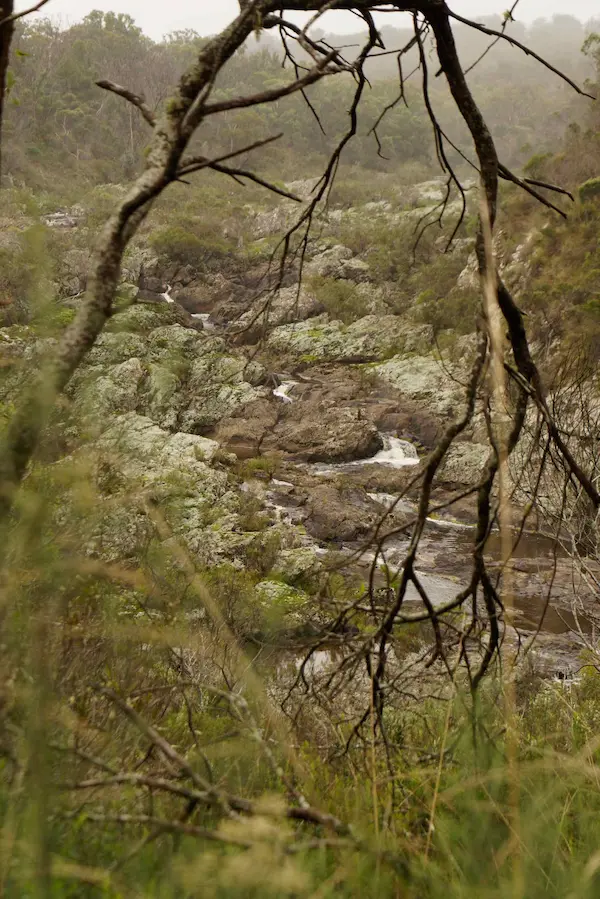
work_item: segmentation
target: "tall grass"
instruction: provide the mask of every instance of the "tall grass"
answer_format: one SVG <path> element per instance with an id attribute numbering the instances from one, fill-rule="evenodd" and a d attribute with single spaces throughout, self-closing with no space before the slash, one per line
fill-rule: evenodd
<path id="1" fill-rule="evenodd" d="M 501 698 L 507 686 L 491 677 L 474 705 L 459 687 L 446 701 L 432 700 L 387 712 L 392 756 L 386 761 L 378 746 L 355 744 L 346 755 L 336 754 L 337 740 L 324 730 L 322 712 L 314 709 L 315 721 L 293 725 L 279 710 L 278 666 L 251 662 L 219 613 L 229 596 L 211 595 L 183 549 L 167 537 L 157 510 L 157 543 L 136 566 L 114 565 L 83 555 L 77 545 L 70 522 L 56 517 L 67 493 L 75 491 L 80 510 L 92 517 L 97 501 L 78 468 L 57 477 L 40 464 L 23 490 L 15 519 L 3 535 L 0 806 L 2 810 L 0 890 L 5 897 L 285 897 L 495 897 L 567 897 L 593 899 L 600 888 L 600 677 L 589 667 L 579 684 L 533 686 L 521 679 L 510 724 Z M 217 804 L 193 804 L 184 795 L 114 781 L 122 773 L 164 780 L 185 789 L 205 780 L 226 795 L 255 801 L 252 814 L 232 813 Z M 282 817 L 284 807 L 304 804 L 340 819 L 349 829 L 335 833 L 329 826 L 295 823 Z M 159 750 L 143 727 L 151 728 L 189 765 L 190 774 Z M 350 732 L 338 710 L 330 710 L 330 727 Z M 204 617 L 189 617 L 191 608 L 204 609 Z M 127 714 L 131 707 L 143 726 Z"/>

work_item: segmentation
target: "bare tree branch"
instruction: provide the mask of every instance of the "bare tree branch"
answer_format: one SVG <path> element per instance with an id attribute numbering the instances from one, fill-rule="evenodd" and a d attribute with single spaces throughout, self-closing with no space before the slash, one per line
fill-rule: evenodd
<path id="1" fill-rule="evenodd" d="M 124 87 L 108 80 L 100 80 L 96 82 L 97 86 L 105 90 L 113 93 L 125 99 L 139 109 L 147 123 L 153 128 L 156 123 L 155 115 L 146 104 L 144 97 L 136 94 Z"/>
<path id="2" fill-rule="evenodd" d="M 528 47 L 509 35 L 504 31 L 497 31 L 474 21 L 463 17 L 456 13 L 449 10 L 448 15 L 452 18 L 472 28 L 490 36 L 494 36 L 499 40 L 503 40 L 521 50 L 527 55 L 532 57 L 543 66 L 563 80 L 574 90 L 579 94 L 595 100 L 595 96 L 585 91 L 564 73 Z"/>
<path id="3" fill-rule="evenodd" d="M 0 20 L 0 28 L 10 22 L 14 22 L 20 19 L 36 12 L 39 10 L 49 2 L 49 0 L 40 0 L 36 4 L 18 13 L 14 13 Z"/>

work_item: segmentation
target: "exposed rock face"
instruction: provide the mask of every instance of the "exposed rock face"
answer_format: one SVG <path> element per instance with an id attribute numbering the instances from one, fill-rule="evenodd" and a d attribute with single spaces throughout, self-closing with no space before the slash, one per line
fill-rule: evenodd
<path id="1" fill-rule="evenodd" d="M 227 461 L 216 442 L 191 434 L 169 433 L 145 417 L 129 413 L 115 418 L 91 450 L 101 493 L 88 520 L 86 542 L 87 553 L 111 560 L 139 557 L 148 551 L 151 540 L 156 544 L 157 534 L 148 516 L 147 503 L 158 503 L 172 537 L 165 539 L 181 539 L 198 567 L 214 566 L 231 559 L 241 565 L 260 559 L 265 563 L 267 572 L 276 560 L 280 549 L 292 549 L 300 536 L 288 526 L 265 527 L 264 519 L 255 516 L 253 527 L 248 527 L 243 505 L 243 496 L 231 481 L 228 470 L 217 462 Z M 286 565 L 286 556 L 280 564 Z"/>
<path id="2" fill-rule="evenodd" d="M 314 584 L 324 570 L 322 564 L 314 552 L 313 547 L 297 547 L 281 550 L 272 571 L 274 575 L 280 577 L 288 584 Z"/>
<path id="3" fill-rule="evenodd" d="M 307 516 L 304 522 L 308 532 L 317 539 L 340 543 L 355 540 L 368 535 L 381 515 L 381 510 L 378 505 L 370 499 L 365 491 L 359 487 L 338 487 L 329 484 L 312 488 L 306 502 Z"/>
<path id="4" fill-rule="evenodd" d="M 85 212 L 83 208 L 77 205 L 68 209 L 64 209 L 42 216 L 42 220 L 49 228 L 66 229 L 71 229 L 76 228 L 85 220 Z"/>
<path id="5" fill-rule="evenodd" d="M 303 288 L 299 290 L 297 286 L 290 286 L 279 290 L 274 296 L 268 296 L 258 300 L 245 312 L 235 320 L 234 332 L 238 338 L 238 342 L 244 342 L 254 343 L 268 330 L 281 325 L 306 320 L 323 312 L 323 307 L 315 297 Z"/>
<path id="6" fill-rule="evenodd" d="M 299 460 L 315 462 L 327 462 L 350 461 L 371 456 L 383 447 L 382 440 L 376 428 L 372 423 L 361 418 L 360 410 L 348 408 L 323 410 L 313 418 L 308 417 L 300 421 L 292 421 L 277 429 L 273 436 L 273 441 L 280 450 Z M 271 441 L 266 441 L 267 448 Z"/>
<path id="7" fill-rule="evenodd" d="M 211 435 L 241 458 L 263 455 L 278 455 L 303 461 L 344 462 L 370 457 L 382 448 L 381 431 L 427 447 L 432 446 L 442 427 L 443 416 L 430 411 L 417 399 L 408 397 L 376 377 L 371 366 L 365 369 L 346 366 L 324 365 L 311 368 L 309 379 L 299 374 L 288 403 L 268 395 L 241 408 L 232 416 L 220 421 Z"/>
<path id="8" fill-rule="evenodd" d="M 370 281 L 370 268 L 367 263 L 354 257 L 353 251 L 346 247 L 339 245 L 327 250 L 314 258 L 307 267 L 309 273 L 336 279 L 345 279 L 357 282 Z"/>
<path id="9" fill-rule="evenodd" d="M 506 248 L 506 235 L 501 231 L 496 232 L 493 243 L 494 247 L 494 252 L 498 260 L 499 273 L 515 296 L 521 294 L 526 288 L 532 272 L 531 256 L 540 236 L 540 230 L 532 229 L 515 249 Z M 479 287 L 479 275 L 476 255 L 474 249 L 470 254 L 463 270 L 457 280 L 456 287 L 460 290 L 478 291 Z"/>
<path id="10" fill-rule="evenodd" d="M 229 415 L 261 395 L 261 389 L 257 387 L 264 375 L 262 367 L 228 353 L 222 340 L 176 323 L 179 314 L 174 307 L 158 310 L 142 306 L 133 306 L 114 318 L 110 326 L 101 336 L 88 356 L 87 365 L 77 372 L 69 389 L 82 415 L 103 427 L 106 415 L 134 411 L 148 416 L 162 427 L 193 433 L 207 432 L 224 416 Z"/>
<path id="11" fill-rule="evenodd" d="M 298 216 L 299 206 L 286 201 L 267 210 L 247 210 L 253 238 L 216 274 L 158 257 L 147 247 L 133 246 L 125 256 L 115 315 L 69 386 L 69 400 L 59 412 L 76 423 L 64 441 L 75 462 L 88 464 L 93 500 L 83 513 L 67 498 L 56 516 L 89 555 L 134 566 L 158 559 L 177 571 L 173 544 L 181 545 L 204 574 L 224 567 L 244 576 L 254 633 L 294 631 L 325 619 L 318 598 L 325 571 L 319 556 L 329 549 L 359 548 L 400 491 L 406 498 L 393 514 L 392 527 L 414 517 L 414 477 L 420 469 L 373 464 L 336 466 L 374 456 L 391 436 L 410 441 L 423 459 L 444 428 L 464 409 L 466 372 L 472 352 L 471 339 L 457 339 L 442 363 L 436 358 L 431 320 L 409 291 L 427 289 L 426 279 L 397 283 L 384 241 L 369 247 L 369 232 L 359 228 L 365 220 L 376 235 L 394 227 L 407 232 L 446 198 L 444 182 L 437 180 L 392 191 L 388 199 L 354 208 L 329 209 L 321 215 L 322 233 L 306 247 L 304 288 L 298 290 L 298 267 L 292 264 L 265 311 L 259 296 L 275 284 L 267 260 L 273 237 Z M 484 423 L 481 415 L 447 454 L 434 485 L 435 502 L 457 492 L 456 486 L 477 483 L 488 455 Z M 53 342 L 36 339 L 35 328 L 15 328 L 1 335 L 2 399 L 10 403 L 19 381 L 14 360 L 31 369 Z M 473 548 L 449 539 L 441 527 L 460 527 L 459 522 L 429 523 L 418 563 L 439 574 L 459 575 Z M 89 254 L 80 247 L 82 229 L 75 235 L 58 225 L 52 240 L 77 243 L 62 254 L 55 281 L 65 306 L 75 307 L 86 285 Z M 513 291 L 523 291 L 538 234 L 532 231 L 515 250 L 498 234 L 495 245 L 502 274 Z M 453 291 L 479 289 L 476 263 L 472 254 Z M 450 276 L 453 280 L 473 244 L 466 236 L 455 244 Z M 202 331 L 202 323 L 189 314 L 207 313 L 223 325 L 221 338 Z M 323 313 L 322 295 L 329 310 L 350 297 L 341 313 L 348 324 Z M 307 201 L 314 183 L 290 184 L 291 190 Z M 525 596 L 534 565 L 523 569 L 518 588 Z M 151 511 L 157 505 L 167 530 L 159 534 Z M 272 394 L 280 380 L 295 382 L 288 393 Z M 473 506 L 464 507 L 464 523 L 473 524 Z M 455 199 L 447 209 L 451 219 L 459 210 Z M 401 561 L 404 547 L 400 538 L 394 550 Z M 386 280 L 376 285 L 377 272 L 386 272 Z M 162 295 L 168 286 L 170 305 Z"/>
<path id="12" fill-rule="evenodd" d="M 78 294 L 86 288 L 90 255 L 86 250 L 75 247 L 71 247 L 61 255 L 57 273 L 58 296 L 63 297 L 70 297 Z"/>
<path id="13" fill-rule="evenodd" d="M 280 454 L 300 461 L 323 462 L 340 462 L 369 457 L 382 448 L 382 440 L 375 425 L 361 415 L 360 409 L 347 406 L 320 408 L 316 405 L 300 404 L 286 409 L 287 416 L 271 402 L 262 401 L 254 403 L 240 410 L 239 416 L 227 418 L 220 422 L 213 433 L 216 438 L 241 458 L 263 455 Z"/>
<path id="14" fill-rule="evenodd" d="M 390 315 L 386 316 L 368 315 L 346 326 L 341 321 L 329 321 L 329 317 L 324 315 L 307 321 L 275 328 L 269 336 L 266 347 L 298 362 L 322 362 L 329 361 L 354 363 L 374 361 L 389 353 L 403 349 L 411 330 L 410 324 L 397 316 Z"/>
<path id="15" fill-rule="evenodd" d="M 265 439 L 272 433 L 277 424 L 278 418 L 278 408 L 268 397 L 262 397 L 252 401 L 244 406 L 236 415 L 221 419 L 211 433 L 218 441 L 241 459 L 252 458 L 261 455 Z"/>
<path id="16" fill-rule="evenodd" d="M 475 484 L 480 478 L 490 451 L 487 445 L 468 442 L 460 442 L 453 445 L 450 449 L 441 467 L 439 475 L 440 479 L 452 483 L 458 483 Z"/>
<path id="17" fill-rule="evenodd" d="M 464 404 L 463 367 L 458 365 L 454 381 L 447 367 L 431 356 L 408 356 L 398 355 L 374 367 L 378 376 L 396 388 L 403 394 L 420 404 L 422 408 L 443 418 L 451 418 Z"/>

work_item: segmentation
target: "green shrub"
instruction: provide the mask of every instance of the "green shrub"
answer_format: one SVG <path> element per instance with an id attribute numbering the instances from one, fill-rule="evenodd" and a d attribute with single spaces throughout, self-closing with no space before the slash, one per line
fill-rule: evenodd
<path id="1" fill-rule="evenodd" d="M 153 233 L 150 238 L 150 242 L 155 251 L 166 260 L 184 265 L 190 265 L 195 268 L 202 270 L 223 259 L 231 252 L 232 248 L 229 242 L 220 236 L 219 229 L 208 224 L 204 224 L 199 220 L 188 219 L 175 224 L 169 225 Z"/>
<path id="2" fill-rule="evenodd" d="M 481 299 L 475 292 L 454 290 L 446 296 L 440 296 L 433 290 L 426 290 L 417 297 L 415 312 L 415 317 L 424 323 L 432 326 L 435 332 L 443 330 L 452 330 L 459 334 L 469 334 L 475 330 L 477 313 L 481 303 Z"/>
<path id="3" fill-rule="evenodd" d="M 347 324 L 351 323 L 367 314 L 368 310 L 367 300 L 354 283 L 346 280 L 337 280 L 331 277 L 313 276 L 307 284 L 308 289 L 323 306 L 332 319 L 338 319 Z"/>
<path id="4" fill-rule="evenodd" d="M 279 462 L 279 458 L 272 456 L 261 456 L 239 462 L 237 468 L 237 472 L 242 479 L 250 479 L 255 477 L 270 478 L 276 473 Z"/>
<path id="5" fill-rule="evenodd" d="M 596 177 L 588 180 L 579 186 L 578 191 L 579 197 L 582 203 L 588 203 L 598 201 L 600 198 L 600 177 Z"/>
<path id="6" fill-rule="evenodd" d="M 525 165 L 523 170 L 528 177 L 536 179 L 542 179 L 546 177 L 546 172 L 547 164 L 552 158 L 552 153 L 537 153 L 531 157 Z"/>

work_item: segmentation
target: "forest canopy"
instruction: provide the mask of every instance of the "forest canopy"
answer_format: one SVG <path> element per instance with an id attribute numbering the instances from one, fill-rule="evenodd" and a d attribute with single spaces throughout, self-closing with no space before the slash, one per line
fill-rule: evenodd
<path id="1" fill-rule="evenodd" d="M 7 171 L 12 178 L 46 186 L 60 173 L 73 172 L 93 183 L 124 180 L 138 170 L 147 140 L 147 126 L 133 108 L 97 89 L 95 82 L 106 77 L 144 96 L 152 109 L 161 107 L 173 83 L 207 40 L 190 30 L 172 32 L 160 43 L 145 36 L 129 15 L 96 11 L 65 30 L 50 19 L 18 21 L 9 81 L 10 95 L 5 132 Z M 532 155 L 555 151 L 568 124 L 579 117 L 586 105 L 559 78 L 548 79 L 542 67 L 510 46 L 499 45 L 479 62 L 467 76 L 482 110 L 493 129 L 506 165 L 521 167 Z M 328 79 L 308 89 L 307 95 L 324 126 L 324 134 L 304 98 L 299 93 L 265 106 L 233 112 L 207 121 L 195 139 L 200 153 L 207 148 L 227 153 L 241 136 L 248 143 L 272 132 L 283 132 L 282 142 L 262 154 L 260 163 L 264 169 L 277 160 L 281 178 L 302 159 L 305 174 L 314 173 L 345 131 L 353 87 L 351 76 Z M 371 130 L 382 109 L 396 98 L 398 77 L 393 55 L 383 54 L 368 61 L 366 70 L 371 82 L 361 105 L 359 134 L 347 147 L 343 162 L 386 172 L 414 162 L 427 171 L 435 171 L 435 155 L 430 128 L 416 72 L 407 82 L 406 102 L 394 105 L 379 128 L 381 151 L 378 155 Z M 571 76 L 582 82 L 593 74 L 593 62 L 579 51 L 593 29 L 593 21 L 586 26 L 565 14 L 527 26 L 512 23 L 512 33 L 558 67 L 566 66 Z M 230 97 L 242 83 L 252 92 L 268 89 L 293 77 L 290 68 L 282 68 L 282 50 L 268 33 L 245 44 L 219 75 L 215 96 Z M 442 78 L 435 78 L 431 87 L 432 99 L 440 121 L 458 143 L 465 133 Z M 486 36 L 458 24 L 455 33 L 465 67 L 476 61 L 487 46 Z M 411 32 L 387 26 L 381 33 L 388 50 L 405 45 Z M 406 75 L 419 63 L 415 48 L 402 61 Z M 361 35 L 344 36 L 343 43 L 358 44 Z M 484 20 L 490 27 L 501 26 L 501 18 Z"/>

